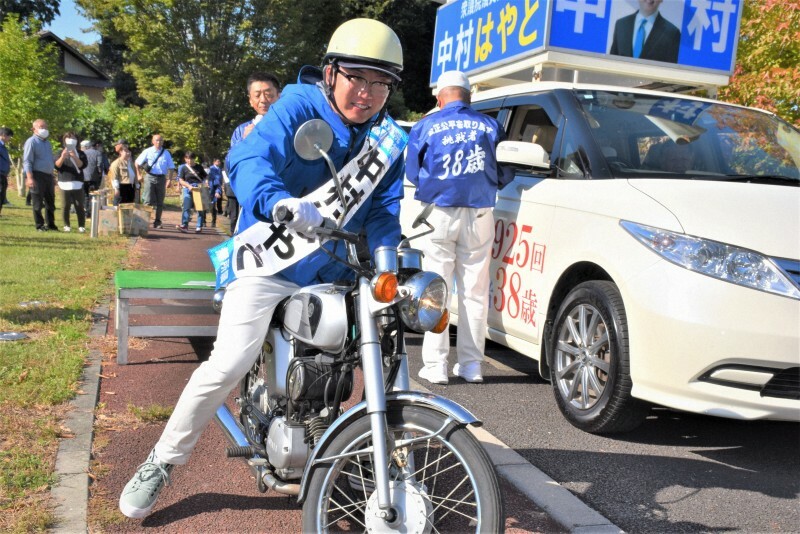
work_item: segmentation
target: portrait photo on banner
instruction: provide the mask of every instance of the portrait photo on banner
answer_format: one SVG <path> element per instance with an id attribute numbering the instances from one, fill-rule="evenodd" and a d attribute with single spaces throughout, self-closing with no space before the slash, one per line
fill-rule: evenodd
<path id="1" fill-rule="evenodd" d="M 681 30 L 686 2 L 674 0 L 615 0 L 610 4 L 611 10 L 609 16 L 610 22 L 606 48 L 609 54 L 647 60 L 677 63 L 679 59 L 679 52 L 681 41 Z"/>

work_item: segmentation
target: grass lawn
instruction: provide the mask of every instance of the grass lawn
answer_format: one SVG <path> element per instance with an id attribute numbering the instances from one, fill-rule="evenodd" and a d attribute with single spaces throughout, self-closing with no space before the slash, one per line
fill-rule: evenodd
<path id="1" fill-rule="evenodd" d="M 129 239 L 121 235 L 90 239 L 88 224 L 86 234 L 77 233 L 76 215 L 71 215 L 73 232 L 36 232 L 31 210 L 13 188 L 9 188 L 9 199 L 14 206 L 5 206 L 0 217 L 0 332 L 21 332 L 28 338 L 20 341 L 0 341 L 0 532 L 46 531 L 53 519 L 49 495 L 59 437 L 69 437 L 69 430 L 62 426 L 63 415 L 68 409 L 69 400 L 75 396 L 88 349 L 92 310 L 102 298 L 112 293 L 112 274 L 126 263 Z M 56 225 L 63 227 L 57 191 Z"/>

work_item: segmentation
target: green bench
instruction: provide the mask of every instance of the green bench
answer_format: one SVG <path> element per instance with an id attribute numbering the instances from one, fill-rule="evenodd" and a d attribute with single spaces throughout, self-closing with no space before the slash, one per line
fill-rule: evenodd
<path id="1" fill-rule="evenodd" d="M 131 318 L 135 315 L 158 315 L 169 316 L 214 314 L 212 303 L 215 285 L 215 273 L 209 272 L 116 271 L 115 276 L 116 300 L 115 323 L 117 338 L 117 364 L 124 365 L 128 363 L 128 337 L 216 337 L 217 325 L 198 326 L 180 325 L 130 325 Z M 160 304 L 132 304 L 131 301 L 140 299 L 158 300 Z M 201 300 L 202 304 L 194 306 L 173 302 L 179 300 Z"/>

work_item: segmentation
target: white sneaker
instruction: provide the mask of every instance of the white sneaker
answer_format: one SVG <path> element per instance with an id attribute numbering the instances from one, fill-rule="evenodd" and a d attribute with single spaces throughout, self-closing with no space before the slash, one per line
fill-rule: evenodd
<path id="1" fill-rule="evenodd" d="M 124 488 L 120 497 L 119 504 L 120 511 L 129 518 L 140 519 L 146 517 L 152 510 L 161 491 L 165 485 L 169 485 L 169 480 L 173 465 L 161 462 L 157 458 L 153 449 L 144 463 L 139 466 L 133 477 Z"/>
<path id="2" fill-rule="evenodd" d="M 449 381 L 446 370 L 447 366 L 445 362 L 445 364 L 429 366 L 423 366 L 418 373 L 419 377 L 433 384 L 447 385 Z"/>
<path id="3" fill-rule="evenodd" d="M 453 369 L 453 373 L 470 383 L 482 383 L 483 379 L 481 371 L 481 362 L 473 362 L 463 366 L 459 363 L 456 363 Z"/>
<path id="4" fill-rule="evenodd" d="M 64 232 L 71 232 L 71 227 L 69 226 L 64 226 L 63 229 Z"/>
<path id="5" fill-rule="evenodd" d="M 78 229 L 79 233 L 85 233 L 85 227 L 79 227 Z"/>

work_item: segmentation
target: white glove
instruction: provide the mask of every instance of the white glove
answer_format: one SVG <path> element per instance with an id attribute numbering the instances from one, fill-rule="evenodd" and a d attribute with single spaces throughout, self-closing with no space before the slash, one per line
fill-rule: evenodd
<path id="1" fill-rule="evenodd" d="M 312 229 L 320 226 L 323 222 L 323 218 L 314 204 L 310 201 L 291 197 L 278 201 L 273 208 L 273 219 L 277 221 L 276 213 L 279 207 L 284 207 L 293 214 L 292 220 L 284 222 L 286 227 L 297 232 L 307 232 Z"/>

